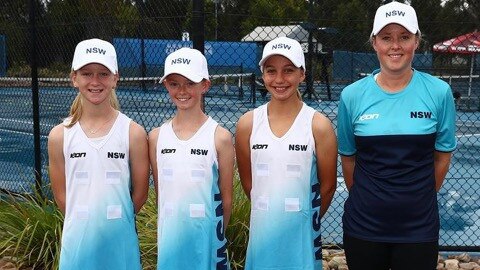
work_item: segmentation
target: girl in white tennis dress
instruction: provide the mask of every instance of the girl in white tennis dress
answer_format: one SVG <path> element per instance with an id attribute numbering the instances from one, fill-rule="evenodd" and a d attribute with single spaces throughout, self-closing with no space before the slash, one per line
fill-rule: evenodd
<path id="1" fill-rule="evenodd" d="M 70 116 L 51 130 L 48 140 L 49 166 L 53 193 L 58 206 L 65 215 L 62 237 L 60 260 L 60 269 L 65 270 L 104 269 L 127 270 L 141 269 L 139 246 L 135 225 L 135 213 L 139 211 L 147 197 L 149 169 L 147 136 L 144 129 L 118 110 L 118 103 L 114 88 L 118 80 L 118 72 L 115 49 L 110 43 L 96 38 L 80 42 L 76 48 L 72 65 L 71 79 L 74 86 L 79 92 L 71 107 Z"/>
<path id="2" fill-rule="evenodd" d="M 225 230 L 230 216 L 232 204 L 232 187 L 234 156 L 231 132 L 219 126 L 217 122 L 203 112 L 201 108 L 201 98 L 210 85 L 206 58 L 197 50 L 183 47 L 166 57 L 164 75 L 161 79 L 177 109 L 175 116 L 160 127 L 151 131 L 149 135 L 150 143 L 149 147 L 153 173 L 158 196 L 158 260 L 157 269 L 165 270 L 188 269 L 229 269 L 226 248 Z"/>
<path id="3" fill-rule="evenodd" d="M 298 87 L 305 77 L 305 63 L 302 48 L 298 42 L 290 38 L 280 37 L 269 42 L 265 46 L 260 64 L 265 85 L 271 96 L 271 101 L 243 115 L 237 123 L 235 143 L 239 173 L 245 193 L 251 200 L 250 232 L 245 269 L 250 270 L 274 269 L 279 270 L 307 269 L 318 270 L 322 268 L 322 259 L 320 229 L 320 220 L 330 205 L 336 186 L 336 168 L 337 152 L 335 135 L 330 120 L 302 102 Z"/>

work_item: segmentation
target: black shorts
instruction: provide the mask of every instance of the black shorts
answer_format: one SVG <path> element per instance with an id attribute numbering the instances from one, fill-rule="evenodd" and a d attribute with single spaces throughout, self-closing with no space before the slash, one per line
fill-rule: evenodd
<path id="1" fill-rule="evenodd" d="M 367 241 L 352 237 L 344 234 L 343 240 L 347 263 L 349 270 L 390 270 L 435 270 L 437 266 L 438 256 L 438 241 L 421 243 L 395 243 L 375 242 Z"/>

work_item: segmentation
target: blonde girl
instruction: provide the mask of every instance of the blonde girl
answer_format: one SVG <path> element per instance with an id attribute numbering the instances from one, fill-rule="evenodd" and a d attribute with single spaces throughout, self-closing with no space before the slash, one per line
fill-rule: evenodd
<path id="1" fill-rule="evenodd" d="M 139 245 L 135 227 L 135 215 L 146 201 L 148 188 L 149 166 L 147 136 L 143 128 L 119 111 L 118 101 L 115 94 L 115 88 L 119 79 L 115 49 L 110 43 L 99 39 L 91 39 L 80 42 L 76 47 L 72 64 L 71 80 L 78 93 L 70 109 L 70 114 L 63 122 L 52 129 L 48 138 L 49 169 L 52 188 L 56 203 L 65 216 L 61 245 L 60 270 L 91 269 L 110 269 L 123 270 L 141 269 Z"/>

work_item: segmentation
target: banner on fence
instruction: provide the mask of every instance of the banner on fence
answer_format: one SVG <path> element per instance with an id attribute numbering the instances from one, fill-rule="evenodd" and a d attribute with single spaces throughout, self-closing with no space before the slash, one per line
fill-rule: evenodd
<path id="1" fill-rule="evenodd" d="M 193 42 L 188 40 L 171 40 L 149 39 L 123 38 L 113 38 L 113 44 L 117 51 L 118 62 L 120 71 L 123 76 L 162 76 L 164 61 L 168 54 L 182 47 L 193 47 Z M 255 72 L 258 68 L 259 51 L 257 44 L 253 42 L 232 42 L 206 41 L 204 53 L 207 59 L 209 66 L 209 70 L 211 74 L 217 74 L 247 72 Z M 146 69 L 146 74 L 141 74 L 142 63 Z M 143 53 L 142 50 L 142 42 L 143 44 Z"/>

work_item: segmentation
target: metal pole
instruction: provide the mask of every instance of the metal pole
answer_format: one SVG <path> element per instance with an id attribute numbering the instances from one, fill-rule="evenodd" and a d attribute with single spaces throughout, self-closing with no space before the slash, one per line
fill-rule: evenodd
<path id="1" fill-rule="evenodd" d="M 472 54 L 470 67 L 469 80 L 468 94 L 468 98 L 469 100 L 471 95 L 472 79 L 473 71 L 475 59 L 475 54 Z"/>
<path id="2" fill-rule="evenodd" d="M 309 30 L 308 40 L 307 65 L 307 70 L 306 77 L 307 81 L 306 82 L 306 86 L 307 98 L 310 99 L 312 98 L 313 88 L 313 60 L 312 62 L 313 54 L 313 47 L 312 32 L 313 31 Z"/>
<path id="3" fill-rule="evenodd" d="M 142 78 L 146 77 L 146 71 L 145 54 L 145 44 L 143 34 L 141 37 L 141 74 Z M 145 91 L 146 89 L 146 87 L 145 82 L 143 79 L 141 80 L 142 90 Z"/>
<path id="4" fill-rule="evenodd" d="M 218 21 L 217 6 L 219 0 L 214 0 L 215 6 L 215 40 L 219 39 L 218 38 Z"/>
<path id="5" fill-rule="evenodd" d="M 33 126 L 34 148 L 35 187 L 38 194 L 43 197 L 41 186 L 42 188 L 41 155 L 40 132 L 40 127 L 39 123 L 40 119 L 39 114 L 39 98 L 38 77 L 38 73 L 37 69 L 38 65 L 37 60 L 37 42 L 36 19 L 36 5 L 35 0 L 29 0 L 29 13 L 30 35 L 30 63 L 32 83 L 32 92 Z"/>
<path id="6" fill-rule="evenodd" d="M 307 94 L 307 99 L 312 99 L 312 95 L 313 96 L 318 99 L 314 91 L 313 86 L 313 53 L 314 48 L 313 43 L 313 35 L 314 27 L 316 30 L 316 26 L 313 22 L 313 16 L 314 0 L 309 0 L 308 21 L 308 48 L 306 66 L 306 89 L 303 95 Z"/>
<path id="7" fill-rule="evenodd" d="M 144 28 L 145 4 L 143 0 L 139 1 L 140 26 L 139 24 L 140 47 L 141 51 L 141 64 L 140 68 L 141 72 L 141 76 L 142 78 L 146 77 L 146 71 L 145 54 L 144 33 Z M 143 91 L 147 91 L 146 90 L 145 80 L 141 79 L 141 86 Z"/>
<path id="8" fill-rule="evenodd" d="M 192 34 L 193 47 L 203 53 L 204 53 L 204 44 L 205 38 L 204 34 L 205 30 L 204 23 L 205 23 L 204 12 L 204 0 L 194 0 L 193 3 L 192 21 L 192 25 L 193 35 Z"/>
<path id="9" fill-rule="evenodd" d="M 204 51 L 205 35 L 205 28 L 204 23 L 205 25 L 204 10 L 204 0 L 193 0 L 192 23 L 191 27 L 193 32 L 192 34 L 193 48 L 198 50 L 205 55 Z M 202 110 L 205 111 L 205 98 L 203 95 L 201 104 Z"/>

